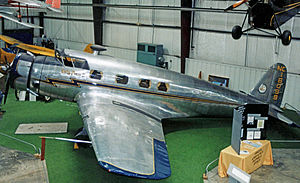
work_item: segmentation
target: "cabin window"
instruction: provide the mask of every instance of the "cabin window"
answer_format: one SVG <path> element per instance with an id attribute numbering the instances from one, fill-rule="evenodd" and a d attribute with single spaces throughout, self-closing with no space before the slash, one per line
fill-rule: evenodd
<path id="1" fill-rule="evenodd" d="M 71 60 L 76 68 L 85 69 L 89 70 L 89 67 L 87 61 L 83 59 L 75 58 L 71 58 Z"/>
<path id="2" fill-rule="evenodd" d="M 141 79 L 139 82 L 139 86 L 143 88 L 150 88 L 151 84 L 151 81 L 147 79 Z"/>
<path id="3" fill-rule="evenodd" d="M 158 90 L 161 91 L 167 92 L 169 88 L 169 84 L 168 83 L 160 82 L 159 82 L 157 86 Z"/>
<path id="4" fill-rule="evenodd" d="M 128 77 L 124 75 L 116 75 L 116 82 L 120 84 L 127 84 L 128 82 Z"/>
<path id="5" fill-rule="evenodd" d="M 103 73 L 99 71 L 95 70 L 91 70 L 90 74 L 90 78 L 101 80 Z"/>

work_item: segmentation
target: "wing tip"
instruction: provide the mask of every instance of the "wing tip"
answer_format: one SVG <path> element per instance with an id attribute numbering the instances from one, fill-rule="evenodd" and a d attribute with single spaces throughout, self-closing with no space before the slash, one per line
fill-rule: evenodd
<path id="1" fill-rule="evenodd" d="M 103 161 L 99 161 L 99 163 L 102 167 L 110 172 L 119 174 L 127 176 L 140 178 L 149 179 L 164 179 L 170 176 L 171 174 L 171 170 L 168 157 L 167 148 L 165 142 L 154 139 L 153 141 L 154 143 L 154 152 L 155 166 L 155 170 L 153 174 L 141 174 L 136 172 L 132 172 L 127 170 L 122 169 L 113 165 Z"/>

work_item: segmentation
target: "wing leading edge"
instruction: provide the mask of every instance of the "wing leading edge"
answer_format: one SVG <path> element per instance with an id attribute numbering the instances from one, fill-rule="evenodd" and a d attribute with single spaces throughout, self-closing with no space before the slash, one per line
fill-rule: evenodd
<path id="1" fill-rule="evenodd" d="M 19 24 L 30 28 L 43 29 L 43 27 L 33 24 L 24 22 L 20 22 L 17 18 L 11 15 L 3 13 L 4 12 L 0 12 L 0 17 L 2 17 L 9 20 Z"/>
<path id="2" fill-rule="evenodd" d="M 111 98 L 97 95 L 96 96 L 91 93 L 89 94 L 80 94 L 77 98 L 77 102 L 86 128 L 93 146 L 99 164 L 110 172 L 112 172 L 128 176 L 151 179 L 162 179 L 170 176 L 171 172 L 167 150 L 162 128 L 161 122 L 145 114 L 123 106 L 114 104 L 114 102 Z"/>

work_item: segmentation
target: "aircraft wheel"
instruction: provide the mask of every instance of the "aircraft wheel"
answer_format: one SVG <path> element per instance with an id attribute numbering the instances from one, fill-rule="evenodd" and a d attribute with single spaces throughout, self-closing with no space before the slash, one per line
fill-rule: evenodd
<path id="1" fill-rule="evenodd" d="M 288 46 L 290 44 L 292 37 L 291 32 L 287 30 L 285 30 L 282 35 L 281 37 L 282 43 L 283 45 Z"/>
<path id="2" fill-rule="evenodd" d="M 242 35 L 243 34 L 242 29 L 240 26 L 237 25 L 233 27 L 232 31 L 232 35 L 233 39 L 239 39 Z"/>

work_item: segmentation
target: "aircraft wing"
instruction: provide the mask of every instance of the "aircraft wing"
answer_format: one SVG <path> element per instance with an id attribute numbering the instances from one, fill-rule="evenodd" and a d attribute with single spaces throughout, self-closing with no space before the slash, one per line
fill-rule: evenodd
<path id="1" fill-rule="evenodd" d="M 0 35 L 0 40 L 2 40 L 7 43 L 12 45 L 15 44 L 22 44 L 24 43 L 16 39 L 12 38 L 8 36 L 2 35 Z"/>
<path id="2" fill-rule="evenodd" d="M 171 173 L 166 145 L 161 122 L 147 114 L 129 107 L 122 105 L 113 99 L 114 97 L 110 95 L 95 95 L 92 93 L 81 93 L 76 99 L 83 119 L 85 128 L 89 135 L 91 141 L 98 161 L 101 166 L 111 172 L 129 176 L 151 179 L 160 179 L 168 177 Z"/>
<path id="3" fill-rule="evenodd" d="M 34 54 L 49 56 L 54 57 L 55 55 L 55 51 L 51 49 L 39 46 L 26 44 L 20 41 L 15 39 L 8 36 L 2 35 L 0 35 L 0 40 L 4 40 L 3 41 L 12 45 L 14 45 L 19 48 L 30 52 Z"/>
<path id="4" fill-rule="evenodd" d="M 14 16 L 1 12 L 0 15 L 0 17 L 2 17 L 9 20 L 19 24 L 30 28 L 35 28 L 42 29 L 44 28 L 37 25 L 29 23 L 23 22 L 21 22 Z"/>
<path id="5" fill-rule="evenodd" d="M 283 24 L 295 16 L 300 10 L 300 2 L 296 2 L 298 3 L 293 3 L 288 5 L 287 4 L 283 10 L 283 8 L 279 10 L 278 8 L 278 11 L 275 7 L 275 13 L 273 17 L 271 19 L 270 26 L 272 26 L 272 23 L 275 28 L 278 28 L 277 24 L 279 26 Z"/>
<path id="6" fill-rule="evenodd" d="M 49 56 L 54 57 L 55 55 L 55 50 L 54 50 L 47 48 L 39 46 L 32 45 L 26 44 L 19 44 L 15 46 L 17 47 L 27 51 L 31 52 L 35 54 Z"/>

